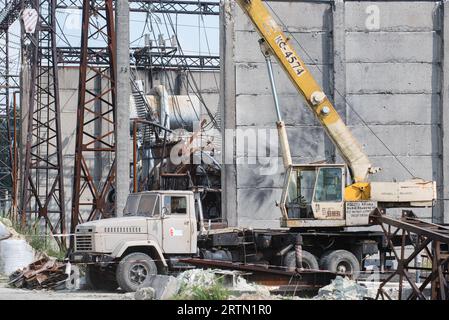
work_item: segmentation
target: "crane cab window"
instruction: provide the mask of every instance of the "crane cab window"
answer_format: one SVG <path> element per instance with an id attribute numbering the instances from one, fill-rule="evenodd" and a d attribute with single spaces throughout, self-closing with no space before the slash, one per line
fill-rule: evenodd
<path id="1" fill-rule="evenodd" d="M 310 169 L 293 170 L 290 176 L 290 179 L 288 187 L 288 193 L 287 204 L 288 216 L 291 218 L 308 218 L 313 216 L 311 205 L 313 197 L 313 192 L 316 179 L 316 170 L 314 168 Z"/>
<path id="2" fill-rule="evenodd" d="M 167 208 L 167 213 L 170 214 L 186 214 L 187 212 L 187 198 L 184 196 L 165 196 L 164 199 L 164 207 Z"/>
<path id="3" fill-rule="evenodd" d="M 319 168 L 318 174 L 316 182 L 315 195 L 314 201 L 319 202 L 341 202 L 342 200 L 343 187 L 342 184 L 342 168 Z"/>

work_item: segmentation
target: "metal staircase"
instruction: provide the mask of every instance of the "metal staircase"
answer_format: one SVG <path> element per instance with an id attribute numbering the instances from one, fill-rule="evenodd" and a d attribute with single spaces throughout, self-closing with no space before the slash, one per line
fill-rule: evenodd
<path id="1" fill-rule="evenodd" d="M 153 113 L 149 103 L 144 94 L 137 84 L 137 71 L 133 68 L 131 68 L 130 79 L 132 98 L 136 112 L 139 118 L 145 120 L 156 122 L 155 116 Z M 145 125 L 140 133 L 140 137 L 142 144 L 146 144 L 151 142 L 158 133 L 159 132 L 155 132 L 154 126 Z"/>

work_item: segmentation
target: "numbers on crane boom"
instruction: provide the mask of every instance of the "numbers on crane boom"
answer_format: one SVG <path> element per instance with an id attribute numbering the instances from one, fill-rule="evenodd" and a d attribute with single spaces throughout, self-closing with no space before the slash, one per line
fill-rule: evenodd
<path id="1" fill-rule="evenodd" d="M 280 35 L 275 38 L 275 42 L 282 52 L 287 61 L 295 72 L 297 76 L 301 76 L 305 71 L 304 67 L 301 63 L 299 59 L 294 52 L 287 43 L 287 41 L 282 37 L 284 36 Z"/>

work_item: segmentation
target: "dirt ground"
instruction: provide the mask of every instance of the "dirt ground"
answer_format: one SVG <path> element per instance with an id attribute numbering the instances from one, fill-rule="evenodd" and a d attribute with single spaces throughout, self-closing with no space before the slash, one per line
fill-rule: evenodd
<path id="1" fill-rule="evenodd" d="M 114 293 L 108 292 L 97 292 L 80 290 L 74 291 L 63 291 L 31 290 L 27 290 L 8 287 L 6 279 L 0 279 L 0 300 L 127 300 L 132 299 L 129 294 L 118 292 Z"/>

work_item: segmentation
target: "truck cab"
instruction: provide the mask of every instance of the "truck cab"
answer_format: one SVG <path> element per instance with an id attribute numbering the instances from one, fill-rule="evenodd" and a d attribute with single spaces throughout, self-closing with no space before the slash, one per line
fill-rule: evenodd
<path id="1" fill-rule="evenodd" d="M 70 260 L 75 263 L 87 263 L 87 278 L 90 286 L 96 289 L 105 289 L 112 290 L 120 287 L 126 291 L 134 291 L 141 287 L 147 286 L 150 274 L 164 273 L 168 270 L 171 258 L 197 255 L 197 241 L 198 233 L 194 193 L 190 191 L 169 191 L 146 191 L 129 195 L 122 217 L 111 218 L 87 222 L 77 226 L 75 232 L 74 250 L 70 255 Z"/>
<path id="2" fill-rule="evenodd" d="M 123 214 L 124 217 L 141 216 L 146 217 L 148 230 L 148 234 L 155 237 L 161 248 L 164 253 L 175 254 L 192 254 L 196 252 L 197 230 L 197 221 L 195 211 L 195 205 L 193 192 L 189 191 L 173 191 L 169 190 L 164 192 L 152 191 L 141 192 L 129 195 Z"/>

